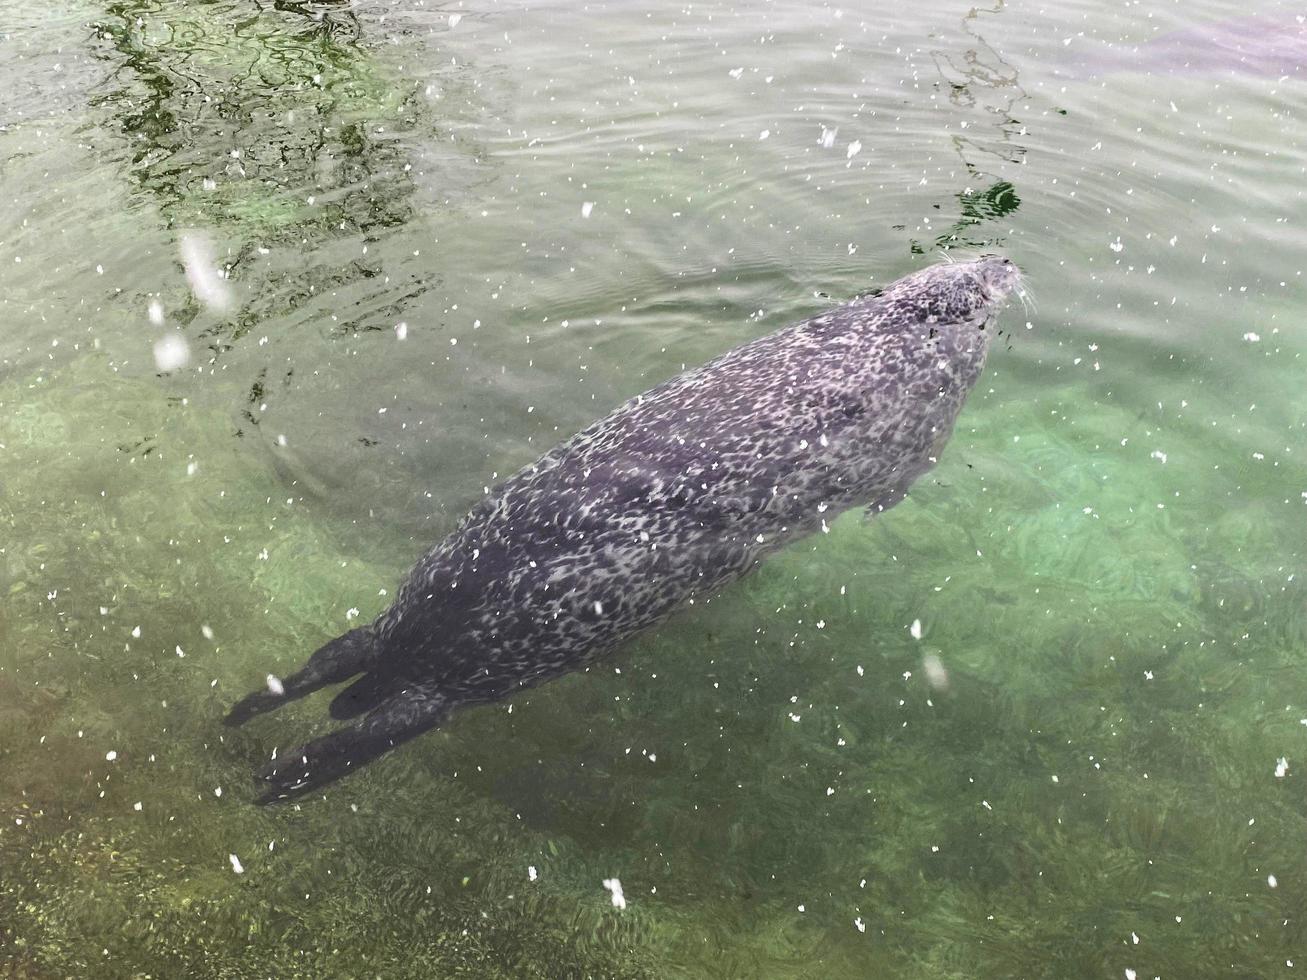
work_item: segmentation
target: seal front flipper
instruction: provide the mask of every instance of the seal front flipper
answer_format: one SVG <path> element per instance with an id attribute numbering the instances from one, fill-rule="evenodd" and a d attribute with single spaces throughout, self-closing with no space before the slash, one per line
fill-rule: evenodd
<path id="1" fill-rule="evenodd" d="M 257 778 L 269 784 L 256 799 L 255 803 L 264 804 L 297 797 L 313 791 L 346 775 L 400 744 L 411 739 L 440 724 L 448 717 L 452 706 L 449 700 L 434 689 L 414 686 L 402 690 L 357 722 L 289 751 L 263 768 Z"/>
<path id="2" fill-rule="evenodd" d="M 249 694 L 234 706 L 225 719 L 225 725 L 239 726 L 255 715 L 272 710 L 290 701 L 303 697 L 324 686 L 343 681 L 367 669 L 375 659 L 376 645 L 371 626 L 350 631 L 331 641 L 312 654 L 303 668 L 281 681 L 282 691 L 278 693 L 266 688 Z"/>

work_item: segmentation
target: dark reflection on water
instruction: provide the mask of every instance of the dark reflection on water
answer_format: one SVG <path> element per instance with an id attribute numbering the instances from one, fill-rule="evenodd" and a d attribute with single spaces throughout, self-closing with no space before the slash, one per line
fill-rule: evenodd
<path id="1" fill-rule="evenodd" d="M 973 181 L 989 185 L 977 190 L 969 186 L 956 195 L 960 213 L 953 225 L 936 237 L 931 247 L 915 240 L 910 245 L 913 254 L 924 254 L 933 249 L 945 250 L 956 247 L 984 250 L 1003 246 L 1006 236 L 996 229 L 986 236 L 979 226 L 1013 213 L 1021 202 L 1011 182 L 1000 175 L 1013 165 L 1022 163 L 1027 152 L 1020 141 L 1027 131 L 1018 116 L 1018 108 L 1029 101 L 1029 95 L 1021 85 L 1017 68 L 1005 60 L 979 33 L 980 15 L 1002 13 L 1005 5 L 1000 1 L 994 8 L 972 9 L 963 19 L 963 27 L 974 43 L 958 54 L 940 50 L 932 55 L 942 80 L 936 86 L 945 90 L 952 105 L 965 110 L 981 110 L 986 125 L 951 137 L 952 145 Z M 998 161 L 999 176 L 984 168 L 987 156 Z"/>
<path id="2" fill-rule="evenodd" d="M 142 2 L 113 3 L 95 27 L 99 56 L 115 67 L 93 105 L 122 141 L 116 149 L 148 206 L 158 208 L 169 228 L 210 230 L 226 253 L 220 261 L 238 296 L 238 307 L 229 318 L 211 316 L 188 294 L 179 294 L 171 315 L 219 357 L 254 329 L 279 331 L 325 317 L 324 295 L 344 291 L 354 301 L 332 307 L 331 330 L 338 334 L 382 328 L 432 285 L 433 275 L 416 263 L 389 269 L 376 243 L 415 217 L 410 141 L 414 133 L 430 139 L 435 128 L 420 83 L 396 82 L 379 71 L 366 46 L 367 26 L 354 8 L 335 4 L 231 2 L 183 5 Z M 269 393 L 265 366 L 249 387 L 249 402 L 263 405 Z M 245 422 L 258 424 L 258 413 L 245 410 Z"/>

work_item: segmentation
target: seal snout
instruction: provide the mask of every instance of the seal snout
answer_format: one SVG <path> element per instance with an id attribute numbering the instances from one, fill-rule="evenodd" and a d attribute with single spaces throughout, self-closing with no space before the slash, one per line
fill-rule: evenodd
<path id="1" fill-rule="evenodd" d="M 1018 266 L 1007 257 L 996 255 L 986 255 L 977 261 L 978 273 L 983 287 L 992 303 L 1005 298 L 1019 287 L 1021 280 L 1021 272 Z"/>

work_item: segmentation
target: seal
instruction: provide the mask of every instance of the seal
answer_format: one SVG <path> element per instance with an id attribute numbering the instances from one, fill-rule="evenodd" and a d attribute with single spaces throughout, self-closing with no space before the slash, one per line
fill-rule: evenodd
<path id="1" fill-rule="evenodd" d="M 316 651 L 301 670 L 247 696 L 233 707 L 225 722 L 234 725 L 333 683 L 360 676 L 330 703 L 332 718 L 355 721 L 283 755 L 262 769 L 260 804 L 305 794 L 345 775 L 397 745 L 443 723 L 456 707 L 487 703 L 583 667 L 686 604 L 737 579 L 784 544 L 822 529 L 840 512 L 861 504 L 878 513 L 900 501 L 916 479 L 933 466 L 982 370 L 998 306 L 1020 283 L 1020 272 L 1006 257 L 986 256 L 975 260 L 933 265 L 833 310 L 745 344 L 637 396 L 492 489 L 447 537 L 421 556 L 388 608 L 371 624 L 345 633 Z"/>

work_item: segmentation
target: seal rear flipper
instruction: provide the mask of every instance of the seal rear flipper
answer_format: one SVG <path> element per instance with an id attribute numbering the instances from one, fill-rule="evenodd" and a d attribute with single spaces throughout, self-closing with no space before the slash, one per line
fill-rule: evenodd
<path id="1" fill-rule="evenodd" d="M 327 643 L 313 654 L 302 669 L 282 680 L 280 693 L 266 688 L 249 694 L 234 706 L 224 720 L 228 726 L 239 726 L 255 715 L 275 709 L 285 703 L 305 696 L 322 687 L 345 680 L 367 669 L 374 659 L 377 648 L 371 627 L 363 627 L 348 632 Z"/>
<path id="2" fill-rule="evenodd" d="M 399 692 L 359 721 L 292 750 L 263 768 L 257 778 L 269 784 L 254 802 L 264 804 L 302 796 L 349 774 L 398 745 L 442 723 L 449 715 L 452 705 L 444 696 L 428 688 L 410 687 Z"/>

